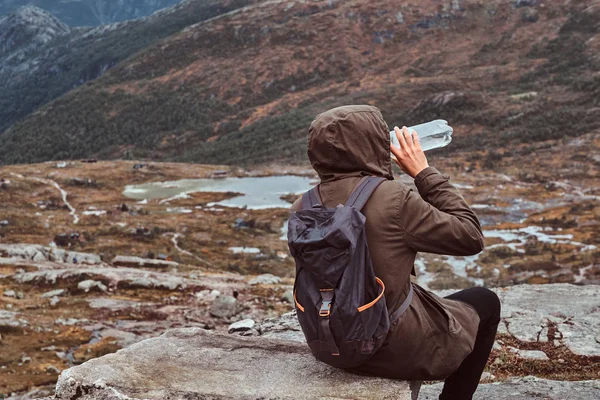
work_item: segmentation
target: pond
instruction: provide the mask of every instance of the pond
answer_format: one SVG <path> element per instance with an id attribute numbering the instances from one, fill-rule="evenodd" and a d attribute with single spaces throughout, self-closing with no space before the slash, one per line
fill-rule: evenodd
<path id="1" fill-rule="evenodd" d="M 218 202 L 208 204 L 209 207 L 215 206 L 234 207 L 253 209 L 276 208 L 288 208 L 292 205 L 279 197 L 288 194 L 299 194 L 305 192 L 313 186 L 314 178 L 289 175 L 258 177 L 244 177 L 240 178 L 232 177 L 221 179 L 185 179 L 176 181 L 156 182 L 126 186 L 123 193 L 124 196 L 138 200 L 185 198 L 189 193 L 200 192 L 234 192 L 243 194 L 238 196 Z"/>

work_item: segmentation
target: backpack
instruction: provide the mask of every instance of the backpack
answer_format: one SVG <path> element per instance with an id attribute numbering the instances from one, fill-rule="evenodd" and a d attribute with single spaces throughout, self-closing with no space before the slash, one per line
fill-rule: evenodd
<path id="1" fill-rule="evenodd" d="M 413 293 L 411 284 L 409 294 L 401 307 L 390 316 L 384 296 L 385 288 L 384 282 L 375 276 L 366 238 L 365 217 L 360 211 L 376 188 L 387 179 L 369 176 L 362 179 L 353 191 L 345 205 L 339 205 L 334 208 L 325 208 L 321 201 L 317 186 L 305 193 L 302 198 L 302 209 L 292 213 L 288 221 L 288 246 L 296 264 L 296 275 L 293 292 L 298 319 L 308 345 L 317 359 L 338 368 L 354 368 L 370 358 L 383 344 L 392 322 L 396 320 L 410 305 Z"/>

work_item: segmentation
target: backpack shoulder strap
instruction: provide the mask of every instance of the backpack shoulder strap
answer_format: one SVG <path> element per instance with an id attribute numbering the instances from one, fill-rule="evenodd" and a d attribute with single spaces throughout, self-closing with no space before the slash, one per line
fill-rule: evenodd
<path id="1" fill-rule="evenodd" d="M 323 206 L 318 189 L 319 185 L 317 185 L 311 189 L 303 194 L 302 199 L 302 210 L 308 209 L 317 208 L 323 207 Z"/>
<path id="2" fill-rule="evenodd" d="M 361 181 L 357 188 L 352 192 L 348 200 L 345 205 L 347 206 L 356 208 L 357 210 L 361 210 L 369 199 L 372 194 L 378 186 L 386 180 L 386 178 L 369 176 Z"/>

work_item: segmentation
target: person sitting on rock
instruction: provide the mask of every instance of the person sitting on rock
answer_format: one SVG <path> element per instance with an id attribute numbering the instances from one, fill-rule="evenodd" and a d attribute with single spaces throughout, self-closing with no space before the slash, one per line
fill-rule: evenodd
<path id="1" fill-rule="evenodd" d="M 449 177 L 430 167 L 416 135 L 411 135 L 406 127 L 395 129 L 401 148 L 391 147 L 389 129 L 377 107 L 359 105 L 338 107 L 318 115 L 310 126 L 308 140 L 308 157 L 320 180 L 319 191 L 323 206 L 328 207 L 344 204 L 363 176 L 383 177 L 387 179 L 377 187 L 361 211 L 366 218 L 365 226 L 369 251 L 375 273 L 385 284 L 385 299 L 390 314 L 397 310 L 407 297 L 412 284 L 414 295 L 408 308 L 391 326 L 384 343 L 374 355 L 352 372 L 405 380 L 446 380 L 439 399 L 470 400 L 476 389 L 492 348 L 500 318 L 500 303 L 496 293 L 481 287 L 466 289 L 442 298 L 411 282 L 416 254 L 422 252 L 460 256 L 475 255 L 484 249 L 484 240 L 479 220 L 460 193 L 449 181 Z M 394 180 L 390 151 L 395 155 L 398 166 L 413 179 L 418 193 L 406 184 Z M 299 199 L 292 205 L 292 211 L 300 211 L 303 202 Z"/>

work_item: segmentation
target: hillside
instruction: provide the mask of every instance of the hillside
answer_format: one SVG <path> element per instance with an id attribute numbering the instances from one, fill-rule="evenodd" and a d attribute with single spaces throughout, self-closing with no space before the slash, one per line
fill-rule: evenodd
<path id="1" fill-rule="evenodd" d="M 323 110 L 339 104 L 364 103 L 379 105 L 390 124 L 413 124 L 437 117 L 446 118 L 455 128 L 455 142 L 446 152 L 488 146 L 510 149 L 511 143 L 526 143 L 587 133 L 599 128 L 600 68 L 600 5 L 599 1 L 559 2 L 456 1 L 443 6 L 433 0 L 399 4 L 388 0 L 311 1 L 307 2 L 268 1 L 192 26 L 120 64 L 102 77 L 71 92 L 37 111 L 5 132 L 0 147 L 0 157 L 6 164 L 86 157 L 117 158 L 134 157 L 197 162 L 252 164 L 275 160 L 304 161 L 306 128 L 314 116 Z"/>
<path id="2" fill-rule="evenodd" d="M 91 28 L 71 28 L 46 11 L 30 6 L 21 8 L 6 16 L 0 18 L 0 134 L 15 122 L 29 114 L 37 108 L 76 87 L 99 76 L 126 58 L 162 39 L 188 26 L 249 4 L 253 0 L 237 0 L 224 2 L 220 0 L 190 0 L 141 19 Z"/>
<path id="3" fill-rule="evenodd" d="M 38 7 L 51 13 L 66 23 L 71 26 L 92 26 L 106 24 L 144 17 L 160 9 L 169 7 L 181 1 L 182 0 L 122 0 L 118 1 L 110 0 L 3 0 L 0 4 L 0 16 L 12 13 L 21 6 L 33 6 Z"/>

